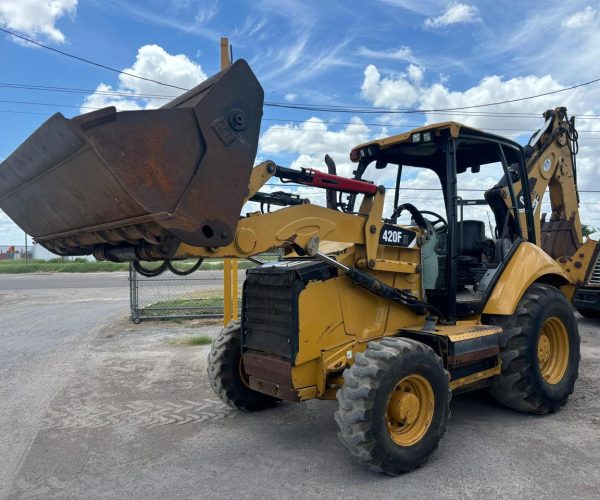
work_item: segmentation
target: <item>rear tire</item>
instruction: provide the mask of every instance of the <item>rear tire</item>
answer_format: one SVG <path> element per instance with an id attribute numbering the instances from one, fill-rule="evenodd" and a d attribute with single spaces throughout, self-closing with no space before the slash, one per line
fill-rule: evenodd
<path id="1" fill-rule="evenodd" d="M 380 341 L 370 341 L 364 354 L 356 354 L 354 366 L 344 371 L 344 385 L 337 393 L 339 408 L 335 415 L 339 430 L 338 436 L 348 451 L 374 470 L 392 475 L 408 472 L 424 464 L 436 448 L 445 431 L 445 426 L 450 414 L 449 405 L 451 394 L 448 384 L 449 377 L 441 360 L 430 347 L 414 340 L 402 338 L 386 338 Z"/>
<path id="2" fill-rule="evenodd" d="M 564 404 L 573 392 L 578 373 L 580 357 L 580 339 L 576 319 L 571 305 L 562 293 L 556 288 L 546 284 L 537 283 L 532 285 L 525 293 L 521 299 L 514 314 L 510 316 L 488 316 L 483 320 L 487 323 L 501 326 L 503 330 L 500 336 L 500 355 L 502 363 L 502 373 L 493 379 L 490 391 L 493 397 L 502 404 L 513 409 L 527 413 L 544 414 L 555 411 Z"/>
<path id="3" fill-rule="evenodd" d="M 280 399 L 269 396 L 250 389 L 244 379 L 243 367 L 241 363 L 241 327 L 239 321 L 232 321 L 222 330 L 213 342 L 208 360 L 208 375 L 211 386 L 215 392 L 223 402 L 236 409 L 248 412 L 254 412 L 274 407 L 279 403 Z"/>

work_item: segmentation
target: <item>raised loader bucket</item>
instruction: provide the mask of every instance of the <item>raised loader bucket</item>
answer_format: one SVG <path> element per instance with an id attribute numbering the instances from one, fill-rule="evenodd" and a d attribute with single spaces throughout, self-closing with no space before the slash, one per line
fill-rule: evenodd
<path id="1" fill-rule="evenodd" d="M 248 184 L 257 149 L 264 94 L 261 86 L 245 61 L 239 59 L 231 66 L 157 110 L 116 112 L 114 106 L 68 119 L 58 112 L 49 119 L 0 165 L 0 208 L 27 233 L 46 248 L 61 255 L 83 255 L 93 253 L 100 258 L 127 260 L 171 257 L 180 241 L 197 246 L 220 247 L 231 243 L 248 188 Z"/>

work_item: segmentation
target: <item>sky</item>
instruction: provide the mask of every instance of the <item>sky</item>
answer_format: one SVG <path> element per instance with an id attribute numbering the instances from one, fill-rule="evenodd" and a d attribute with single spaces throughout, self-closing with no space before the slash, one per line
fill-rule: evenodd
<path id="1" fill-rule="evenodd" d="M 395 109 L 426 109 L 468 106 L 539 94 L 600 78 L 600 3 L 589 1 L 489 1 L 401 0 L 340 1 L 247 0 L 0 0 L 0 26 L 49 46 L 130 73 L 185 88 L 192 87 L 219 70 L 219 37 L 228 36 L 235 56 L 247 60 L 263 86 L 266 101 Z M 347 156 L 354 145 L 379 137 L 393 135 L 424 124 L 452 119 L 524 142 L 542 125 L 541 112 L 563 104 L 576 117 L 580 134 L 579 185 L 581 191 L 599 189 L 597 160 L 600 156 L 600 119 L 590 115 L 600 115 L 600 83 L 548 96 L 485 109 L 494 113 L 524 113 L 536 116 L 493 116 L 460 112 L 443 115 L 421 114 L 351 114 L 265 107 L 257 161 L 268 159 L 293 167 L 324 168 L 323 156 L 328 153 L 336 160 L 341 174 L 351 175 L 353 167 Z M 175 96 L 179 91 L 80 62 L 0 32 L 0 161 L 6 158 L 55 111 L 70 117 L 112 104 L 121 110 L 152 109 L 164 103 L 163 99 L 130 95 Z M 600 193 L 581 193 L 582 221 L 600 228 Z M 22 244 L 23 232 L 0 211 L 0 244 Z M 405 192 L 405 200 L 435 208 L 442 205 L 437 192 Z M 434 180 L 427 172 L 414 172 L 402 183 L 406 187 L 432 187 Z M 295 190 L 316 203 L 324 203 L 323 195 L 308 187 Z M 392 172 L 376 171 L 370 179 L 391 186 Z M 62 92 L 17 88 L 13 86 L 48 86 L 72 89 Z M 483 176 L 478 187 L 489 188 L 496 179 Z"/>

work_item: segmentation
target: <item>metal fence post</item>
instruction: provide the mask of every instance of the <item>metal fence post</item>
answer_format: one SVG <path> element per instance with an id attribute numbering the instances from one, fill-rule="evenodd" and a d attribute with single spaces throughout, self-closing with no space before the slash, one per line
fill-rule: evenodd
<path id="1" fill-rule="evenodd" d="M 191 275 L 180 276 L 168 271 L 156 276 L 144 276 L 138 273 L 132 265 L 129 270 L 131 320 L 136 323 L 147 320 L 170 319 L 223 318 L 225 325 L 239 317 L 239 287 L 238 276 L 239 260 L 235 259 L 218 260 L 214 259 L 206 259 L 198 270 Z M 280 253 L 258 255 L 266 263 L 278 261 Z"/>
<path id="2" fill-rule="evenodd" d="M 137 277 L 137 273 L 134 268 L 132 261 L 129 264 L 129 275 L 130 293 L 130 297 L 131 319 L 135 324 L 139 324 L 141 320 L 139 312 L 138 282 Z"/>

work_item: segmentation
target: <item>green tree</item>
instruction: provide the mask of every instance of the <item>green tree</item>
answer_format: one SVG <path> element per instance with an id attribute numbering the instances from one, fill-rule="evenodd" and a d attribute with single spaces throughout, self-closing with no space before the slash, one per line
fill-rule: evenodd
<path id="1" fill-rule="evenodd" d="M 582 224 L 584 223 L 581 224 L 582 228 L 582 234 L 584 237 L 589 235 L 597 231 L 597 228 L 594 227 L 588 224 Z"/>

